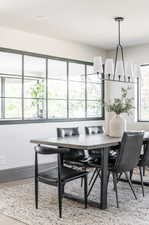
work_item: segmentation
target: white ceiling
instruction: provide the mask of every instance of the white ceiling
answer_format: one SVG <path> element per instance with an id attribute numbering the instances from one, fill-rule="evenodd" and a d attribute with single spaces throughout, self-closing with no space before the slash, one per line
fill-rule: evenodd
<path id="1" fill-rule="evenodd" d="M 24 31 L 55 38 L 60 39 L 75 41 L 107 49 L 111 49 L 115 46 L 117 39 L 117 24 L 112 20 L 116 16 L 123 16 L 126 18 L 122 25 L 122 38 L 124 45 L 128 46 L 140 44 L 149 43 L 149 1 L 147 0 L 76 0 L 0 0 L 0 25 L 5 26 Z"/>

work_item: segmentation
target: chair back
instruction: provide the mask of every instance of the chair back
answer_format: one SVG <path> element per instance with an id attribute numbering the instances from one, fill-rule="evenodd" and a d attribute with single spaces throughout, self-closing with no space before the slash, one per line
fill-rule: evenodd
<path id="1" fill-rule="evenodd" d="M 79 128 L 77 127 L 72 127 L 68 128 L 57 128 L 57 137 L 61 137 L 62 138 L 70 136 L 75 136 L 79 135 Z"/>
<path id="2" fill-rule="evenodd" d="M 139 161 L 141 150 L 143 142 L 143 138 L 144 134 L 143 132 L 124 132 L 122 139 L 119 155 L 118 156 L 115 165 L 114 170 L 119 173 L 120 172 L 125 172 L 133 170 L 137 165 Z"/>
<path id="3" fill-rule="evenodd" d="M 87 135 L 94 134 L 103 133 L 104 132 L 103 127 L 104 126 L 86 126 L 85 128 L 85 132 Z"/>
<path id="4" fill-rule="evenodd" d="M 144 149 L 144 153 L 142 158 L 139 163 L 140 166 L 148 166 L 149 168 L 149 142 L 148 140 L 145 144 Z"/>
<path id="5" fill-rule="evenodd" d="M 83 159 L 85 154 L 83 150 L 77 149 L 70 149 L 72 150 L 68 153 L 64 153 L 63 158 L 64 160 L 69 161 L 76 161 L 81 160 Z M 79 128 L 77 127 L 71 127 L 69 128 L 57 128 L 57 137 L 63 138 L 68 137 L 75 136 L 79 136 Z"/>
<path id="6" fill-rule="evenodd" d="M 99 134 L 105 132 L 103 130 L 103 126 L 86 126 L 85 129 L 85 133 L 86 135 L 90 135 Z M 93 151 L 89 151 L 88 153 L 91 158 L 95 160 L 99 158 L 101 158 L 101 151 L 95 150 L 91 150 Z"/>

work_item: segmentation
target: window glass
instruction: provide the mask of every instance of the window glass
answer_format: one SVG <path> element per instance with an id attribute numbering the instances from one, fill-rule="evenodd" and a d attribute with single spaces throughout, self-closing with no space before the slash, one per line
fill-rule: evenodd
<path id="1" fill-rule="evenodd" d="M 27 119 L 43 119 L 45 118 L 46 110 L 46 104 L 45 100 L 39 99 L 24 99 L 24 118 Z"/>
<path id="2" fill-rule="evenodd" d="M 24 81 L 24 98 L 46 98 L 46 81 L 43 79 L 30 79 L 25 78 Z"/>
<path id="3" fill-rule="evenodd" d="M 14 99 L 6 98 L 5 101 L 5 119 L 21 119 L 22 113 L 22 112 L 21 105 L 22 107 L 21 100 L 19 99 Z"/>
<path id="4" fill-rule="evenodd" d="M 101 106 L 101 102 L 99 101 L 88 101 L 87 104 L 87 110 L 88 108 L 87 112 L 87 116 L 90 117 L 101 117 L 102 116 L 101 112 L 102 112 Z"/>
<path id="5" fill-rule="evenodd" d="M 102 75 L 94 75 L 93 72 L 93 66 L 87 66 L 87 117 L 102 117 L 102 106 L 101 108 L 102 102 L 102 87 L 103 89 L 102 83 L 102 79 L 101 81 Z"/>
<path id="6" fill-rule="evenodd" d="M 84 64 L 74 63 L 69 63 L 69 80 L 72 81 L 72 80 L 75 81 L 83 81 L 81 82 L 85 81 L 85 66 Z"/>
<path id="7" fill-rule="evenodd" d="M 45 77 L 46 75 L 46 60 L 43 58 L 38 57 L 26 56 L 25 54 L 24 59 L 24 76 L 40 77 L 38 78 Z"/>
<path id="8" fill-rule="evenodd" d="M 13 78 L 5 78 L 5 97 L 17 97 L 21 98 L 22 94 L 22 81 L 21 79 Z"/>
<path id="9" fill-rule="evenodd" d="M 85 101 L 79 101 L 73 100 L 72 102 L 70 99 L 69 106 L 69 114 L 70 118 L 85 118 Z"/>
<path id="10" fill-rule="evenodd" d="M 20 74 L 21 76 L 22 72 L 22 56 L 18 54 L 8 53 L 4 52 L 0 52 L 0 74 L 12 74 L 16 75 Z"/>
<path id="11" fill-rule="evenodd" d="M 65 118 L 67 117 L 67 102 L 64 100 L 49 100 L 48 103 L 48 118 L 50 119 Z"/>
<path id="12" fill-rule="evenodd" d="M 70 99 L 85 99 L 85 82 L 69 82 L 69 95 Z"/>
<path id="13" fill-rule="evenodd" d="M 55 60 L 49 59 L 48 60 L 48 76 L 49 78 L 58 79 L 62 79 L 66 80 L 67 78 L 67 65 L 66 61 Z"/>
<path id="14" fill-rule="evenodd" d="M 62 99 L 67 99 L 67 82 L 59 80 L 54 80 L 50 79 L 49 81 L 48 79 L 48 98 L 52 98 L 57 99 L 55 98 Z"/>

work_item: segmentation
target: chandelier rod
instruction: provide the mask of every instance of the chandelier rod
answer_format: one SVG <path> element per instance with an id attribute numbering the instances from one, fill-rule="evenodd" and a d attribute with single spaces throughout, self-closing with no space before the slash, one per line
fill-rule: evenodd
<path id="1" fill-rule="evenodd" d="M 121 44 L 121 33 L 120 24 L 121 20 L 118 20 L 118 42 L 120 46 Z M 116 19 L 115 18 L 115 20 L 116 20 Z"/>
<path id="2" fill-rule="evenodd" d="M 125 19 L 122 17 L 115 17 L 114 19 L 117 23 L 118 21 L 118 43 L 116 49 L 115 61 L 114 66 L 114 73 L 113 80 L 115 80 L 116 72 L 117 63 L 118 57 L 118 53 L 120 49 L 122 61 L 124 74 L 124 81 L 126 81 L 125 67 L 124 56 L 123 47 L 121 43 L 121 22 Z M 121 74 L 118 74 L 119 79 L 120 81 Z"/>

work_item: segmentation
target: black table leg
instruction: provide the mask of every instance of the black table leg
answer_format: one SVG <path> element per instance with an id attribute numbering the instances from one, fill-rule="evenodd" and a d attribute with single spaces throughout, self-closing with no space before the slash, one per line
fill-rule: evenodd
<path id="1" fill-rule="evenodd" d="M 101 185 L 100 200 L 100 208 L 102 209 L 106 209 L 107 207 L 107 196 L 108 180 L 108 162 L 109 148 L 105 148 L 101 150 L 101 169 L 102 167 L 101 174 Z"/>

